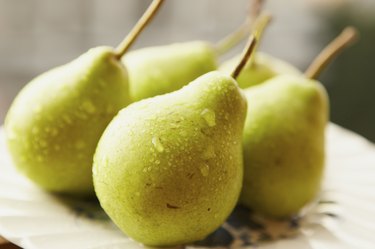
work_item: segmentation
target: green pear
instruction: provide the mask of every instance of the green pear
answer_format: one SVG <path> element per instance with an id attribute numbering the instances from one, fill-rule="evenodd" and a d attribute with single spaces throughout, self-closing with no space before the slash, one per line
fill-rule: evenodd
<path id="1" fill-rule="evenodd" d="M 244 38 L 248 36 L 249 30 L 260 11 L 259 1 L 250 1 L 251 5 L 251 9 L 244 23 L 236 30 L 215 44 L 204 41 L 193 41 L 145 48 L 133 51 L 124 56 L 122 60 L 128 69 L 130 94 L 132 101 L 137 101 L 147 98 L 171 92 L 177 90 L 204 74 L 217 69 L 218 65 L 218 57 L 227 52 L 235 46 L 239 44 Z M 229 74 L 234 68 L 229 68 Z M 239 62 L 235 61 L 236 65 Z"/>
<path id="2" fill-rule="evenodd" d="M 329 106 L 327 94 L 324 88 L 316 79 L 324 67 L 342 50 L 357 39 L 357 30 L 349 26 L 321 52 L 306 71 L 304 75 L 281 75 L 273 78 L 259 85 L 246 89 L 245 94 L 250 103 L 245 124 L 243 140 L 244 158 L 244 184 L 240 199 L 242 203 L 259 213 L 274 218 L 285 218 L 298 214 L 303 207 L 317 196 L 319 192 L 323 175 L 325 154 L 325 129 L 328 121 Z"/>
<path id="3" fill-rule="evenodd" d="M 257 85 L 262 83 L 278 75 L 288 74 L 293 75 L 303 75 L 298 69 L 284 61 L 262 52 L 258 52 L 253 55 L 254 56 L 253 60 L 249 61 L 246 65 L 237 79 L 238 84 L 241 88 L 245 88 Z M 220 65 L 219 70 L 225 72 L 231 72 L 240 59 L 238 55 L 226 61 Z"/>
<path id="4" fill-rule="evenodd" d="M 98 47 L 90 50 L 75 60 L 67 64 L 49 71 L 32 80 L 18 95 L 14 101 L 6 117 L 5 124 L 7 143 L 15 164 L 20 171 L 46 190 L 77 195 L 90 195 L 94 194 L 91 173 L 92 159 L 97 143 L 105 128 L 118 111 L 129 103 L 127 72 L 119 60 L 115 59 L 114 51 L 110 48 L 104 47 Z"/>
<path id="5" fill-rule="evenodd" d="M 325 129 L 328 118 L 328 102 L 325 90 L 318 82 L 304 78 L 300 76 L 282 75 L 273 78 L 260 85 L 244 90 L 246 97 L 250 103 L 245 124 L 243 140 L 244 152 L 244 185 L 241 195 L 241 202 L 257 212 L 267 216 L 278 218 L 284 218 L 298 213 L 302 207 L 313 200 L 319 192 L 324 168 L 324 141 Z"/>
<path id="6" fill-rule="evenodd" d="M 203 239 L 221 225 L 233 209 L 238 199 L 242 185 L 243 171 L 242 145 L 241 140 L 247 105 L 246 101 L 234 79 L 219 72 L 211 72 L 200 77 L 178 91 L 146 99 L 132 104 L 121 111 L 108 126 L 99 142 L 94 159 L 93 174 L 95 190 L 102 207 L 118 227 L 129 236 L 145 245 L 162 246 L 176 245 Z"/>
<path id="7" fill-rule="evenodd" d="M 179 89 L 198 77 L 217 68 L 217 53 L 213 45 L 207 42 L 199 41 L 179 43 L 168 45 L 144 48 L 130 52 L 123 57 L 123 61 L 128 69 L 129 75 L 129 84 L 131 100 L 135 101 L 171 92 Z"/>
<path id="8" fill-rule="evenodd" d="M 49 71 L 32 80 L 18 95 L 14 101 L 6 117 L 5 124 L 7 143 L 15 165 L 21 172 L 44 189 L 53 192 L 77 196 L 94 196 L 94 189 L 92 179 L 92 170 L 93 156 L 98 142 L 105 128 L 118 111 L 130 103 L 127 71 L 120 60 L 162 4 L 164 0 L 154 0 L 141 18 L 116 50 L 108 47 L 98 47 L 90 50 L 72 62 Z"/>

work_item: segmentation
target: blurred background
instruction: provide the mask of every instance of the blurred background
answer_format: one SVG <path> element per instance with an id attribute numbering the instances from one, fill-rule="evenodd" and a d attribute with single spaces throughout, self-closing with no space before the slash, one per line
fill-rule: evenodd
<path id="1" fill-rule="evenodd" d="M 268 29 L 262 42 L 261 49 L 285 60 L 304 70 L 319 51 L 348 24 L 356 26 L 361 31 L 361 40 L 350 49 L 345 51 L 323 74 L 320 79 L 327 88 L 331 101 L 331 120 L 364 136 L 375 142 L 375 82 L 372 74 L 375 69 L 373 61 L 375 54 L 375 0 L 268 0 L 264 8 L 274 14 L 274 21 Z M 99 45 L 116 46 L 135 23 L 149 4 L 150 0 L 8 0 L 0 0 L 0 124 L 2 124 L 7 110 L 19 90 L 35 76 L 51 68 L 68 62 L 92 47 Z M 133 48 L 200 39 L 216 42 L 241 24 L 247 13 L 248 0 L 168 0 L 152 24 L 147 28 Z M 241 46 L 229 53 L 224 59 L 240 51 Z"/>

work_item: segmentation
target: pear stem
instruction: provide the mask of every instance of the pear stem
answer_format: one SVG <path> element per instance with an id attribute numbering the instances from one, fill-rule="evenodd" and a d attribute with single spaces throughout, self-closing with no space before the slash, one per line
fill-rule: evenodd
<path id="1" fill-rule="evenodd" d="M 357 40 L 358 36 L 358 30 L 353 27 L 349 26 L 344 29 L 339 36 L 338 36 L 325 47 L 312 62 L 305 72 L 305 77 L 312 79 L 316 79 L 327 65 L 333 61 L 336 57 L 339 54 L 346 48 L 351 45 Z"/>
<path id="2" fill-rule="evenodd" d="M 215 47 L 218 55 L 222 55 L 224 54 L 237 45 L 244 39 L 247 37 L 251 30 L 252 25 L 256 22 L 255 21 L 258 17 L 262 9 L 262 7 L 264 0 L 250 0 L 249 9 L 248 14 L 244 22 L 233 32 L 226 36 L 222 39 L 216 43 Z"/>
<path id="3" fill-rule="evenodd" d="M 262 11 L 264 3 L 265 0 L 250 0 L 250 2 L 249 19 L 251 23 L 255 23 L 255 21 L 259 16 Z"/>
<path id="4" fill-rule="evenodd" d="M 247 19 L 243 24 L 232 33 L 228 35 L 221 40 L 215 44 L 215 48 L 218 55 L 222 55 L 226 53 L 242 41 L 248 34 L 250 29 L 249 26 L 249 22 Z"/>
<path id="5" fill-rule="evenodd" d="M 119 59 L 124 55 L 133 44 L 137 38 L 143 30 L 150 22 L 156 14 L 164 1 L 165 0 L 153 0 L 149 7 L 138 21 L 133 28 L 125 38 L 118 46 L 116 49 L 116 58 Z"/>
<path id="6" fill-rule="evenodd" d="M 257 18 L 253 25 L 253 33 L 257 40 L 257 44 L 255 48 L 254 47 L 254 51 L 257 51 L 261 40 L 263 37 L 265 29 L 266 29 L 272 20 L 272 16 L 270 14 L 266 13 L 264 13 Z M 254 60 L 254 56 L 252 56 L 256 53 L 254 52 L 249 60 L 251 64 Z"/>
<path id="7" fill-rule="evenodd" d="M 231 76 L 235 79 L 238 77 L 242 70 L 244 68 L 252 54 L 255 48 L 257 43 L 257 39 L 254 35 L 250 35 L 247 45 L 246 45 L 241 57 L 242 58 L 241 60 L 232 73 Z"/>

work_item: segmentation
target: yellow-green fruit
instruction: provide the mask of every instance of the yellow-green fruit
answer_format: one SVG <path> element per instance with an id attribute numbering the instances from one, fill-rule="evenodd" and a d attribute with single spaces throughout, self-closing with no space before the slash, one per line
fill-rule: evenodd
<path id="1" fill-rule="evenodd" d="M 105 128 L 118 111 L 129 103 L 127 73 L 121 62 L 116 59 L 111 48 L 99 47 L 90 50 L 72 62 L 44 73 L 33 80 L 21 91 L 14 101 L 6 117 L 5 124 L 7 143 L 15 165 L 20 171 L 40 186 L 50 191 L 80 196 L 89 196 L 94 194 L 92 179 L 92 161 L 96 146 Z"/>
<path id="2" fill-rule="evenodd" d="M 250 103 L 245 124 L 243 140 L 244 152 L 244 184 L 241 196 L 241 202 L 247 206 L 264 215 L 279 218 L 287 217 L 298 213 L 305 205 L 316 197 L 319 191 L 324 167 L 324 137 L 328 116 L 328 102 L 325 90 L 319 82 L 298 76 L 285 76 L 276 77 L 260 85 L 245 90 L 246 97 Z"/>
<path id="3" fill-rule="evenodd" d="M 178 43 L 170 45 L 145 48 L 128 53 L 123 57 L 123 61 L 127 68 L 129 73 L 130 94 L 133 101 L 137 101 L 143 99 L 171 92 L 179 89 L 200 76 L 217 68 L 217 57 L 216 52 L 211 44 L 201 41 L 194 42 Z"/>
<path id="4" fill-rule="evenodd" d="M 221 225 L 234 208 L 241 190 L 243 175 L 243 164 L 241 140 L 247 104 L 235 81 L 230 77 L 218 72 L 212 72 L 202 76 L 178 91 L 137 102 L 120 111 L 105 131 L 100 141 L 95 155 L 93 171 L 95 190 L 101 205 L 117 226 L 129 236 L 146 245 L 159 246 L 177 245 L 203 239 Z"/>
<path id="5" fill-rule="evenodd" d="M 300 71 L 291 65 L 281 60 L 264 53 L 258 52 L 254 54 L 254 59 L 249 61 L 241 72 L 237 79 L 238 84 L 241 88 L 245 88 L 259 84 L 278 75 L 286 74 L 297 75 L 301 75 Z M 226 72 L 230 73 L 238 63 L 240 59 L 239 55 L 223 63 L 220 67 L 220 71 Z"/>

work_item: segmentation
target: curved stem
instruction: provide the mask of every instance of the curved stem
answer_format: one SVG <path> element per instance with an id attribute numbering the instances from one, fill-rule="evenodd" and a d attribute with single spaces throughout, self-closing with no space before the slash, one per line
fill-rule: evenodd
<path id="1" fill-rule="evenodd" d="M 127 51 L 132 45 L 135 41 L 136 39 L 142 31 L 148 24 L 151 21 L 158 11 L 164 0 L 153 0 L 153 1 L 145 12 L 122 42 L 120 43 L 116 49 L 116 58 L 120 59 Z"/>
<path id="2" fill-rule="evenodd" d="M 241 42 L 248 34 L 250 29 L 249 21 L 247 19 L 239 28 L 232 33 L 228 35 L 214 45 L 219 56 L 224 54 Z"/>
<path id="3" fill-rule="evenodd" d="M 241 57 L 241 59 L 239 63 L 234 70 L 231 75 L 235 80 L 241 72 L 244 67 L 248 61 L 251 56 L 251 55 L 255 48 L 257 43 L 257 39 L 254 35 L 250 35 L 250 37 Z"/>
<path id="4" fill-rule="evenodd" d="M 244 39 L 246 38 L 251 31 L 252 27 L 253 26 L 261 11 L 264 0 L 250 0 L 249 9 L 248 14 L 245 20 L 241 25 L 241 26 L 231 33 L 216 43 L 215 47 L 217 52 L 219 56 L 224 54 L 237 45 Z"/>
<path id="5" fill-rule="evenodd" d="M 307 69 L 305 72 L 305 77 L 312 79 L 316 79 L 327 65 L 332 62 L 335 57 L 339 54 L 347 47 L 356 41 L 358 37 L 358 31 L 353 27 L 346 27 L 339 36 L 338 36 L 322 50 Z"/>
<path id="6" fill-rule="evenodd" d="M 264 0 L 250 0 L 250 5 L 251 7 L 249 11 L 249 18 L 251 23 L 254 23 L 255 21 L 259 16 L 262 11 L 264 3 Z"/>
<path id="7" fill-rule="evenodd" d="M 272 16 L 270 14 L 266 13 L 264 13 L 255 20 L 253 27 L 253 33 L 257 40 L 257 44 L 255 48 L 254 49 L 254 53 L 251 53 L 254 55 L 258 48 L 261 40 L 263 38 L 265 29 L 266 29 L 272 20 Z M 254 60 L 254 56 L 250 56 L 252 57 L 248 61 L 252 64 Z"/>

